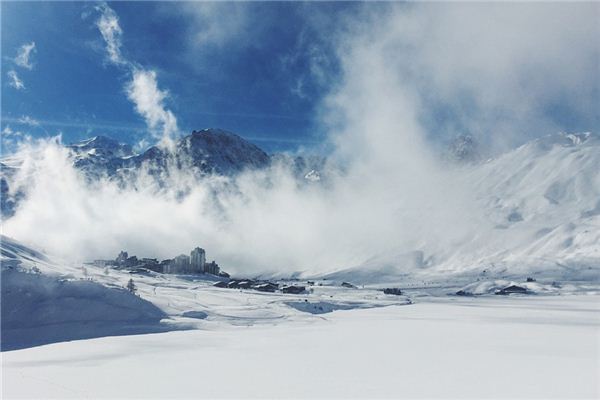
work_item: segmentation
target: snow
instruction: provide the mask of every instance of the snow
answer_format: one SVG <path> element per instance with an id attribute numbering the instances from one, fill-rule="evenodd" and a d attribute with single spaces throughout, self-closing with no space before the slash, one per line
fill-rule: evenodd
<path id="1" fill-rule="evenodd" d="M 321 180 L 321 178 L 319 172 L 314 170 L 311 170 L 303 177 L 307 180 L 312 182 L 316 182 Z"/>
<path id="2" fill-rule="evenodd" d="M 375 254 L 363 264 L 315 274 L 301 273 L 279 284 L 306 286 L 306 293 L 295 295 L 213 287 L 214 277 L 132 273 L 57 260 L 2 235 L 2 398 L 109 398 L 154 397 L 207 398 L 240 397 L 303 398 L 526 397 L 549 398 L 599 398 L 600 365 L 600 157 L 598 137 L 586 134 L 553 136 L 539 139 L 483 164 L 462 166 L 465 183 L 472 187 L 484 215 L 477 235 L 450 243 L 424 242 L 419 248 Z M 527 294 L 496 296 L 496 292 L 513 284 L 527 289 Z M 384 295 L 380 289 L 393 286 L 402 290 L 403 296 Z M 123 290 L 130 278 L 136 283 L 137 296 Z M 340 287 L 344 280 L 359 288 Z M 473 296 L 455 296 L 458 290 Z"/>
<path id="3" fill-rule="evenodd" d="M 209 275 L 191 275 L 135 274 L 125 271 L 97 267 L 92 265 L 78 266 L 61 263 L 8 237 L 2 236 L 2 317 L 3 351 L 62 341 L 110 335 L 155 332 L 178 329 L 205 328 L 221 323 L 243 326 L 272 323 L 276 321 L 296 321 L 309 319 L 312 311 L 361 308 L 369 308 L 409 303 L 404 296 L 387 296 L 375 288 L 358 292 L 336 286 L 314 286 L 310 293 L 295 295 L 247 290 L 223 289 L 214 287 L 215 278 Z M 137 297 L 124 290 L 130 279 L 134 279 Z"/>
<path id="4" fill-rule="evenodd" d="M 457 217 L 459 223 L 446 226 L 444 220 L 439 221 L 441 237 L 429 236 L 429 227 L 415 240 L 400 240 L 387 246 L 372 246 L 366 251 L 357 252 L 358 256 L 340 261 L 332 256 L 332 262 L 299 263 L 295 268 L 313 273 L 361 275 L 362 283 L 374 283 L 408 273 L 425 280 L 451 275 L 480 273 L 485 270 L 500 278 L 513 280 L 514 276 L 539 274 L 558 279 L 600 280 L 600 137 L 589 133 L 576 134 L 555 134 L 537 139 L 485 162 L 446 166 L 457 174 L 448 175 L 465 194 L 466 204 L 474 204 Z M 262 150 L 231 133 L 216 129 L 208 129 L 183 137 L 177 146 L 179 156 L 182 160 L 191 157 L 194 165 L 204 171 L 220 171 L 225 174 L 276 164 L 285 164 L 298 172 L 308 191 L 327 186 L 329 164 L 322 160 L 278 155 L 270 158 Z M 89 173 L 97 179 L 107 172 L 118 174 L 125 184 L 144 185 L 145 180 L 136 183 L 136 172 L 143 163 L 156 164 L 148 172 L 161 182 L 169 176 L 164 174 L 168 156 L 162 149 L 151 148 L 128 161 L 116 155 L 128 154 L 118 143 L 107 138 L 95 138 L 70 147 L 87 156 L 76 160 L 76 167 Z M 3 211 L 10 215 L 24 195 L 11 199 L 8 195 L 18 190 L 8 175 L 3 179 Z M 278 267 L 253 265 L 257 273 L 271 272 Z M 227 206 L 207 200 L 209 213 Z M 213 189 L 228 191 L 230 182 L 225 178 Z M 181 196 L 198 183 L 194 179 L 189 188 L 186 177 Z M 8 166 L 18 166 L 18 160 L 8 158 L 1 161 Z M 87 148 L 96 150 L 96 156 L 88 156 Z M 176 186 L 178 173 L 170 178 Z M 51 242 L 37 237 L 38 244 Z M 221 253 L 222 258 L 231 256 L 229 251 Z M 338 171 L 333 175 L 343 177 L 343 171 Z M 249 184 L 246 179 L 235 184 Z M 149 185 L 150 192 L 159 186 Z M 398 209 L 399 217 L 406 211 Z M 232 269 L 240 267 L 233 262 Z M 183 168 L 176 163 L 173 168 Z"/>
<path id="5" fill-rule="evenodd" d="M 355 288 L 342 288 L 340 280 L 282 281 L 281 284 L 307 285 L 307 293 L 296 295 L 216 288 L 212 278 L 201 276 L 141 275 L 95 267 L 62 264 L 10 238 L 2 237 L 2 346 L 2 366 L 2 398 L 294 398 L 386 398 L 519 397 L 558 398 L 599 397 L 597 377 L 600 372 L 600 288 L 595 281 L 561 282 L 469 278 L 467 285 L 461 278 L 435 282 L 403 282 L 403 296 L 385 295 L 377 285 Z M 514 284 L 528 288 L 531 295 L 494 296 L 495 290 Z M 139 298 L 123 290 L 133 277 Z M 453 295 L 460 287 L 478 296 L 466 297 Z"/>
<path id="6" fill-rule="evenodd" d="M 43 254 L 7 237 L 1 236 L 1 321 L 2 334 L 1 347 L 2 351 L 24 348 L 57 342 L 105 336 L 159 332 L 175 329 L 185 329 L 185 324 L 176 325 L 162 322 L 168 315 L 152 303 L 130 293 L 124 289 L 125 285 L 116 284 L 107 280 L 94 280 L 88 274 L 88 268 L 71 268 L 58 264 Z M 100 274 L 102 270 L 94 268 L 91 273 Z M 122 276 L 121 281 L 127 282 L 127 276 Z"/>
<path id="7" fill-rule="evenodd" d="M 406 249 L 373 255 L 370 260 L 329 273 L 332 277 L 357 276 L 366 283 L 374 283 L 408 274 L 414 278 L 439 280 L 449 276 L 454 277 L 465 274 L 473 276 L 484 271 L 499 278 L 510 279 L 519 276 L 533 275 L 554 279 L 600 281 L 600 139 L 597 135 L 583 133 L 549 135 L 532 141 L 481 164 L 459 165 L 460 185 L 469 188 L 477 204 L 472 213 L 468 213 L 463 217 L 476 226 L 476 231 L 452 242 L 442 240 L 438 243 L 426 239 L 410 253 Z M 420 259 L 410 260 L 411 254 L 420 254 Z"/>
<path id="8" fill-rule="evenodd" d="M 174 328 L 160 323 L 166 316 L 160 309 L 123 289 L 109 288 L 94 282 L 82 280 L 69 281 L 46 275 L 24 272 L 11 269 L 3 269 L 1 276 L 2 301 L 1 306 L 2 339 L 1 346 L 2 350 L 9 350 L 62 341 L 114 335 L 155 332 L 162 332 Z"/>
<path id="9" fill-rule="evenodd" d="M 527 297 L 427 298 L 414 305 L 338 311 L 304 320 L 284 323 L 280 321 L 249 327 L 219 323 L 210 329 L 105 338 L 56 344 L 3 353 L 3 398 L 373 398 L 531 398 L 597 398 L 600 394 L 597 377 L 600 372 L 599 359 L 600 296 L 581 296 Z"/>

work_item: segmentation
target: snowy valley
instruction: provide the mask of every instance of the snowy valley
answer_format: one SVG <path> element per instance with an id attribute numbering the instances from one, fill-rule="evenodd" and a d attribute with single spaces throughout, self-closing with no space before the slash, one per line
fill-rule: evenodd
<path id="1" fill-rule="evenodd" d="M 372 255 L 356 265 L 340 265 L 333 269 L 265 271 L 232 267 L 232 277 L 197 272 L 167 274 L 143 268 L 123 268 L 55 257 L 9 237 L 2 236 L 2 320 L 3 394 L 7 397 L 81 398 L 148 397 L 329 397 L 519 397 L 593 397 L 599 393 L 596 380 L 600 318 L 600 140 L 591 134 L 547 136 L 487 161 L 448 164 L 466 185 L 474 186 L 482 214 L 473 215 L 481 229 L 452 237 L 453 243 L 424 242 L 415 250 L 398 249 Z M 71 160 L 90 186 L 102 175 L 115 180 L 123 187 L 122 163 L 136 157 L 123 145 L 99 138 L 69 147 Z M 267 168 L 267 161 L 257 149 L 260 161 L 236 158 L 237 148 L 249 146 L 236 136 L 236 144 L 216 156 L 196 150 L 197 182 L 213 179 L 230 162 L 237 170 Z M 329 185 L 328 180 L 302 182 L 305 170 L 288 165 L 300 188 Z M 7 188 L 25 163 L 14 158 L 2 162 L 13 172 L 3 176 Z M 27 202 L 27 192 L 13 193 L 17 218 L 20 202 Z M 153 175 L 166 177 L 169 162 L 158 161 L 150 165 L 165 168 Z M 128 386 L 130 379 L 144 380 L 144 386 Z M 302 288 L 296 293 L 286 293 L 285 287 Z M 258 290 L 258 286 L 273 285 L 273 290 Z M 208 160 L 216 160 L 207 176 Z M 461 383 L 476 376 L 476 383 Z M 170 390 L 177 385 L 177 396 Z"/>
<path id="2" fill-rule="evenodd" d="M 600 2 L 196 1 L 69 1 L 47 2 L 0 1 L 1 66 L 0 143 L 0 399 L 600 399 Z"/>

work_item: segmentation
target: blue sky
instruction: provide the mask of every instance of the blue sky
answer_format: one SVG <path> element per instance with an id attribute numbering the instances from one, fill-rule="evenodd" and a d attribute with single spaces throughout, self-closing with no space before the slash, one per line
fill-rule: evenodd
<path id="1" fill-rule="evenodd" d="M 440 142 L 461 132 L 512 143 L 537 135 L 565 131 L 598 130 L 600 119 L 596 106 L 600 102 L 598 26 L 599 5 L 589 4 L 564 5 L 554 4 L 521 5 L 361 3 L 197 3 L 117 2 L 108 4 L 84 2 L 2 2 L 2 129 L 4 138 L 13 134 L 27 134 L 37 137 L 61 134 L 66 143 L 103 133 L 132 144 L 156 142 L 170 114 L 176 121 L 177 135 L 208 127 L 218 127 L 236 132 L 269 151 L 316 147 L 323 142 L 328 127 L 323 122 L 323 104 L 350 85 L 348 76 L 359 80 L 372 73 L 373 65 L 357 72 L 353 65 L 363 64 L 356 56 L 361 39 L 369 40 L 380 52 L 372 57 L 398 75 L 388 87 L 403 95 L 402 102 L 417 110 L 419 124 L 428 137 Z M 102 15 L 115 15 L 120 31 L 117 38 L 120 61 L 111 61 L 98 22 Z M 131 94 L 134 72 L 147 73 L 140 92 Z M 140 109 L 148 90 L 154 89 L 155 104 Z M 373 104 L 358 93 L 356 110 Z"/>
<path id="2" fill-rule="evenodd" d="M 326 87 L 321 83 L 316 84 L 306 72 L 307 61 L 295 53 L 304 50 L 299 47 L 317 43 L 316 33 L 302 22 L 307 7 L 331 8 L 331 12 L 349 5 L 311 5 L 288 3 L 259 3 L 243 5 L 244 20 L 241 29 L 251 31 L 246 38 L 244 32 L 232 33 L 231 37 L 220 38 L 221 33 L 204 33 L 194 27 L 201 23 L 192 9 L 194 4 L 134 3 L 111 3 L 122 29 L 122 53 L 127 59 L 156 72 L 159 88 L 170 93 L 164 104 L 177 116 L 179 130 L 183 133 L 207 127 L 219 127 L 233 131 L 268 149 L 290 149 L 318 142 L 320 133 L 314 122 L 314 109 Z M 106 134 L 133 143 L 146 133 L 144 119 L 136 113 L 123 88 L 129 78 L 127 71 L 107 62 L 102 38 L 95 24 L 99 14 L 92 3 L 2 3 L 2 64 L 4 73 L 14 69 L 25 88 L 18 90 L 9 85 L 5 76 L 2 88 L 2 125 L 24 130 L 35 136 L 62 133 L 65 143 L 99 134 Z M 32 69 L 20 67 L 13 62 L 21 46 L 32 42 L 36 45 L 30 56 Z M 232 9 L 241 5 L 224 5 L 210 16 L 227 20 Z M 24 115 L 40 122 L 36 127 L 21 123 Z M 239 25 L 230 28 L 226 22 L 223 29 L 240 29 Z M 335 68 L 333 61 L 328 67 Z"/>

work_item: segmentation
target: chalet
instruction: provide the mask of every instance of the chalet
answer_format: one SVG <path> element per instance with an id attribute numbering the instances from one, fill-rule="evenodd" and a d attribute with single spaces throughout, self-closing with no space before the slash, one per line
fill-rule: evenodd
<path id="1" fill-rule="evenodd" d="M 526 288 L 515 285 L 512 285 L 495 292 L 496 295 L 500 295 L 519 294 L 527 294 L 528 292 Z"/>
<path id="2" fill-rule="evenodd" d="M 260 283 L 253 286 L 252 288 L 259 291 L 264 292 L 273 292 L 277 291 L 280 287 L 276 284 L 271 282 L 263 282 L 265 283 Z"/>
<path id="3" fill-rule="evenodd" d="M 240 281 L 236 280 L 233 280 L 227 283 L 227 285 L 228 288 L 236 289 L 240 287 L 239 286 Z"/>
<path id="4" fill-rule="evenodd" d="M 386 288 L 382 290 L 384 294 L 393 295 L 401 295 L 403 294 L 400 288 Z"/>
<path id="5" fill-rule="evenodd" d="M 241 281 L 238 283 L 238 287 L 241 289 L 251 289 L 255 283 L 254 281 L 250 280 L 243 280 L 245 281 Z"/>
<path id="6" fill-rule="evenodd" d="M 300 294 L 306 291 L 304 286 L 299 286 L 289 285 L 291 286 L 286 286 L 281 289 L 282 293 L 293 294 Z"/>
<path id="7" fill-rule="evenodd" d="M 219 271 L 218 276 L 221 277 L 226 278 L 230 278 L 230 274 L 224 271 Z"/>
<path id="8" fill-rule="evenodd" d="M 455 293 L 458 296 L 473 296 L 473 293 L 464 290 L 460 290 Z"/>

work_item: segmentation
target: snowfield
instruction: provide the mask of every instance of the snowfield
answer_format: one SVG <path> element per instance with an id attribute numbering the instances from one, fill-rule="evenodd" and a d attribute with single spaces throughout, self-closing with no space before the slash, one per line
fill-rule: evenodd
<path id="1" fill-rule="evenodd" d="M 220 321 L 205 329 L 155 334 L 113 337 L 63 343 L 3 353 L 3 398 L 464 398 L 598 398 L 600 308 L 600 295 L 564 296 L 449 298 L 426 298 L 413 305 L 333 312 L 285 323 L 278 321 L 252 326 L 235 326 Z"/>
<path id="2" fill-rule="evenodd" d="M 296 295 L 216 288 L 207 276 L 142 275 L 90 266 L 62 266 L 9 238 L 2 237 L 2 343 L 4 351 L 2 355 L 2 398 L 455 398 L 597 398 L 600 394 L 600 288 L 596 281 L 531 282 L 473 277 L 467 285 L 462 278 L 443 282 L 405 282 L 402 295 L 386 295 L 377 287 L 342 288 L 339 281 L 317 280 L 308 293 Z M 513 284 L 524 286 L 529 295 L 495 296 L 496 290 Z M 132 276 L 138 288 L 138 297 L 122 290 Z M 454 295 L 460 289 L 470 296 Z M 286 283 L 308 284 L 300 280 Z"/>

